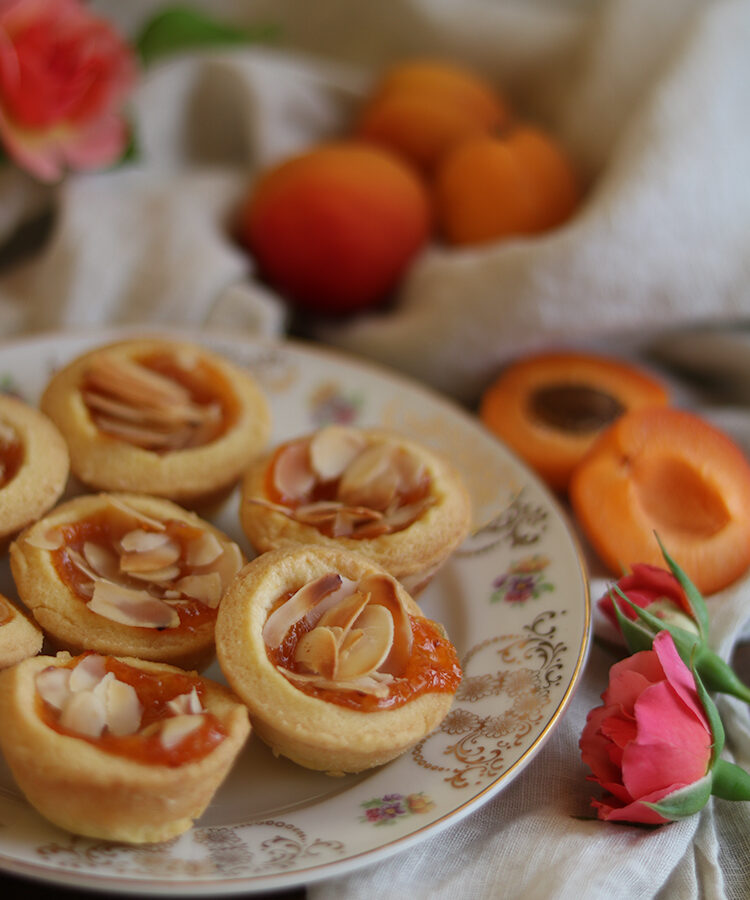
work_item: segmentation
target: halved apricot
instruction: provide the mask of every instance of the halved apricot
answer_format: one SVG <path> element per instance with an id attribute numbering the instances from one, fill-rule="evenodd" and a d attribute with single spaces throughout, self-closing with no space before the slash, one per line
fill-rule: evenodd
<path id="1" fill-rule="evenodd" d="M 483 395 L 480 407 L 480 419 L 513 449 L 555 490 L 564 491 L 574 467 L 583 457 L 600 433 L 625 411 L 669 403 L 668 391 L 657 379 L 628 363 L 603 356 L 576 352 L 548 352 L 525 357 L 509 365 Z"/>
<path id="2" fill-rule="evenodd" d="M 599 557 L 613 573 L 620 573 L 634 563 L 663 564 L 656 535 L 702 593 L 711 594 L 734 582 L 750 565 L 750 463 L 729 436 L 693 413 L 669 407 L 643 409 L 625 414 L 601 435 L 573 473 L 568 490 L 575 516 Z"/>

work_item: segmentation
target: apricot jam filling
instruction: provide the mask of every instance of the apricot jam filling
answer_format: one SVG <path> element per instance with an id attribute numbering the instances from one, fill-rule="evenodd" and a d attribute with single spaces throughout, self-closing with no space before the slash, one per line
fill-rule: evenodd
<path id="1" fill-rule="evenodd" d="M 435 501 L 430 474 L 424 464 L 411 450 L 393 440 L 371 440 L 357 429 L 334 425 L 320 430 L 312 436 L 285 443 L 276 450 L 267 469 L 264 486 L 266 500 L 250 499 L 280 512 L 299 522 L 316 528 L 328 537 L 372 538 L 400 531 L 412 524 Z"/>
<path id="2" fill-rule="evenodd" d="M 111 754 L 149 765 L 181 766 L 204 758 L 223 741 L 228 734 L 219 719 L 205 708 L 205 688 L 200 679 L 187 673 L 145 671 L 112 657 L 86 653 L 62 666 L 49 666 L 36 676 L 37 712 L 43 722 L 58 733 L 82 739 Z"/>
<path id="3" fill-rule="evenodd" d="M 13 428 L 6 423 L 0 421 L 0 488 L 4 487 L 15 477 L 21 466 L 25 455 L 24 446 Z"/>
<path id="4" fill-rule="evenodd" d="M 60 578 L 91 611 L 117 622 L 135 627 L 192 632 L 215 620 L 217 608 L 226 586 L 243 564 L 238 546 L 229 540 L 221 541 L 212 533 L 179 519 L 157 520 L 140 514 L 122 502 L 110 500 L 102 509 L 84 518 L 59 525 L 46 535 L 54 566 Z"/>
<path id="5" fill-rule="evenodd" d="M 392 577 L 373 573 L 355 583 L 333 572 L 304 585 L 290 596 L 281 597 L 272 609 L 263 630 L 266 652 L 272 664 L 303 693 L 342 706 L 363 711 L 373 711 L 397 708 L 426 693 L 435 692 L 454 693 L 461 679 L 461 670 L 455 649 L 437 624 L 423 617 L 408 615 Z"/>
<path id="6" fill-rule="evenodd" d="M 206 445 L 218 439 L 237 421 L 240 406 L 235 393 L 226 377 L 215 367 L 187 349 L 184 354 L 154 353 L 131 359 L 121 358 L 112 353 L 103 352 L 93 357 L 81 385 L 82 398 L 93 420 L 100 431 L 143 449 L 158 453 L 189 449 Z"/>

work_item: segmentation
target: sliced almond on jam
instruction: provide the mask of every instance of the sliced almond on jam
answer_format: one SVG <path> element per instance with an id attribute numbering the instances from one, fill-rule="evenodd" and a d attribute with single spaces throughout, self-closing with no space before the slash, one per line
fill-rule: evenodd
<path id="1" fill-rule="evenodd" d="M 180 695 L 167 702 L 166 706 L 174 715 L 187 714 L 198 714 L 205 711 L 203 707 L 196 688 L 194 686 L 191 691 Z"/>
<path id="2" fill-rule="evenodd" d="M 113 676 L 111 680 L 102 681 L 97 691 L 102 690 L 106 713 L 106 727 L 113 735 L 122 736 L 136 733 L 140 729 L 143 707 L 133 686 L 119 680 Z"/>
<path id="3" fill-rule="evenodd" d="M 99 579 L 95 584 L 92 598 L 88 603 L 88 609 L 97 614 L 116 622 L 130 626 L 161 629 L 179 626 L 179 616 L 176 610 L 163 601 L 142 591 L 131 589 Z"/>
<path id="4" fill-rule="evenodd" d="M 85 736 L 95 738 L 101 735 L 106 725 L 107 719 L 105 704 L 102 699 L 90 690 L 84 690 L 70 695 L 61 712 L 60 723 L 64 728 Z"/>
<path id="5" fill-rule="evenodd" d="M 308 684 L 324 690 L 347 691 L 354 691 L 379 697 L 387 696 L 389 692 L 389 681 L 384 680 L 379 673 L 360 677 L 349 681 L 328 679 L 320 675 L 315 674 L 299 673 L 281 667 L 277 670 L 290 680 Z"/>
<path id="6" fill-rule="evenodd" d="M 200 728 L 204 720 L 203 715 L 181 714 L 164 719 L 162 723 L 159 732 L 159 739 L 162 745 L 167 749 L 171 749 L 179 744 L 187 737 L 195 731 Z"/>
<path id="7" fill-rule="evenodd" d="M 330 629 L 325 627 L 317 627 L 302 636 L 295 650 L 295 661 L 310 672 L 319 674 L 326 678 L 335 678 L 338 661 L 338 643 L 336 634 Z"/>
<path id="8" fill-rule="evenodd" d="M 188 565 L 192 567 L 199 567 L 211 564 L 217 560 L 224 551 L 224 547 L 214 533 L 207 531 L 203 531 L 200 536 L 192 540 L 187 544 L 185 556 L 185 560 Z"/>
<path id="9" fill-rule="evenodd" d="M 107 502 L 117 510 L 125 514 L 140 523 L 147 526 L 152 530 L 161 531 L 165 531 L 166 527 L 165 523 L 134 508 L 118 497 L 111 495 L 106 495 Z"/>
<path id="10" fill-rule="evenodd" d="M 146 407 L 190 404 L 191 398 L 187 389 L 175 381 L 146 368 L 130 360 L 106 353 L 93 355 L 86 374 L 88 385 L 135 407 Z"/>
<path id="11" fill-rule="evenodd" d="M 346 506 L 362 506 L 379 510 L 385 510 L 396 496 L 400 483 L 399 473 L 392 465 L 394 447 L 384 443 L 374 443 L 361 452 L 343 474 L 339 482 L 337 496 Z"/>
<path id="12" fill-rule="evenodd" d="M 37 673 L 35 681 L 36 689 L 43 701 L 57 710 L 61 710 L 71 691 L 69 684 L 71 669 L 60 666 L 50 666 Z"/>
<path id="13" fill-rule="evenodd" d="M 62 532 L 58 529 L 54 527 L 43 531 L 35 529 L 33 533 L 27 535 L 25 539 L 26 543 L 33 547 L 44 550 L 53 551 L 60 549 L 64 544 Z"/>
<path id="14" fill-rule="evenodd" d="M 392 648 L 387 658 L 380 667 L 380 671 L 400 676 L 404 670 L 412 651 L 413 641 L 413 635 L 410 618 L 393 581 L 389 576 L 377 574 L 371 574 L 362 579 L 360 583 L 360 590 L 370 592 L 371 597 L 370 604 L 382 605 L 389 611 L 393 619 L 394 631 Z"/>
<path id="15" fill-rule="evenodd" d="M 394 620 L 389 610 L 381 605 L 368 605 L 357 618 L 354 628 L 360 635 L 357 640 L 348 642 L 346 648 L 341 649 L 335 674 L 336 680 L 351 680 L 361 676 L 370 674 L 382 665 L 391 651 L 394 639 Z"/>
<path id="16" fill-rule="evenodd" d="M 231 542 L 224 545 L 223 552 L 219 558 L 212 563 L 212 569 L 220 575 L 223 591 L 228 585 L 242 568 L 244 562 L 240 548 L 236 543 Z"/>
<path id="17" fill-rule="evenodd" d="M 105 659 L 101 655 L 95 654 L 88 654 L 81 659 L 71 671 L 71 675 L 69 683 L 69 687 L 72 692 L 76 692 L 86 690 L 90 690 L 100 683 L 107 673 Z"/>
<path id="18" fill-rule="evenodd" d="M 136 528 L 123 535 L 120 541 L 120 546 L 124 552 L 140 553 L 152 551 L 161 547 L 167 543 L 172 543 L 172 539 L 164 530 L 156 531 L 151 531 L 140 528 Z"/>
<path id="19" fill-rule="evenodd" d="M 307 442 L 303 441 L 296 441 L 289 444 L 281 450 L 276 459 L 273 468 L 273 481 L 276 489 L 282 497 L 296 501 L 304 498 L 311 492 L 316 482 L 316 477 L 310 465 Z"/>
<path id="20" fill-rule="evenodd" d="M 339 425 L 331 425 L 321 429 L 312 436 L 309 446 L 309 458 L 312 469 L 320 481 L 331 481 L 339 478 L 364 448 L 366 444 L 365 438 L 358 432 L 348 427 Z"/>
<path id="21" fill-rule="evenodd" d="M 324 613 L 318 621 L 318 626 L 329 627 L 336 627 L 341 629 L 342 635 L 348 631 L 369 602 L 369 594 L 356 590 L 350 594 Z"/>
<path id="22" fill-rule="evenodd" d="M 111 580 L 116 578 L 119 572 L 119 558 L 117 554 L 108 548 L 95 542 L 90 541 L 86 541 L 83 546 L 83 557 L 90 568 L 98 575 L 104 578 Z"/>
<path id="23" fill-rule="evenodd" d="M 342 577 L 335 573 L 327 573 L 317 579 L 302 586 L 295 594 L 273 611 L 266 621 L 262 634 L 264 640 L 267 646 L 273 649 L 280 645 L 290 628 L 314 609 L 325 597 L 338 589 L 342 583 Z"/>
<path id="24" fill-rule="evenodd" d="M 179 560 L 182 554 L 182 549 L 179 543 L 171 538 L 168 538 L 162 542 L 154 544 L 146 549 L 124 550 L 120 557 L 120 569 L 128 574 L 143 573 L 151 573 L 173 565 Z M 144 536 L 147 532 L 141 532 Z"/>
<path id="25" fill-rule="evenodd" d="M 174 589 L 185 595 L 202 603 L 211 608 L 217 608 L 223 594 L 222 581 L 220 575 L 216 572 L 186 575 L 174 584 Z"/>
<path id="26" fill-rule="evenodd" d="M 163 585 L 173 581 L 180 573 L 180 569 L 178 565 L 171 565 L 161 568 L 148 571 L 131 571 L 126 573 L 131 577 L 140 581 L 145 581 Z"/>

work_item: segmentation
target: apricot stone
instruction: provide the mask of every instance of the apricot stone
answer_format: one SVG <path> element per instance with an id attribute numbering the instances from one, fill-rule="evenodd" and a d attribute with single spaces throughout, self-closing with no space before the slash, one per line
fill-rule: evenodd
<path id="1" fill-rule="evenodd" d="M 446 242 L 456 245 L 473 245 L 518 235 L 536 234 L 560 225 L 572 215 L 578 204 L 579 190 L 572 166 L 557 141 L 536 127 L 524 125 L 502 135 L 470 138 L 460 143 L 445 156 L 436 171 L 434 190 L 435 210 L 439 229 Z"/>
<path id="2" fill-rule="evenodd" d="M 351 140 L 319 145 L 264 172 L 249 193 L 240 215 L 239 236 L 255 257 L 262 275 L 296 307 L 323 314 L 344 314 L 370 307 L 386 299 L 430 235 L 431 221 L 428 190 L 418 175 L 403 161 L 384 149 Z"/>

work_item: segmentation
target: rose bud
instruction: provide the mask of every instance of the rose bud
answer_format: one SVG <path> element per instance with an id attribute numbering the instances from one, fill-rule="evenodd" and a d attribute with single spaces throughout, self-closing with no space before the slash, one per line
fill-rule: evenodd
<path id="1" fill-rule="evenodd" d="M 656 634 L 664 629 L 670 633 L 680 655 L 685 663 L 695 667 L 707 689 L 729 694 L 750 703 L 750 689 L 740 681 L 730 666 L 709 648 L 709 615 L 704 599 L 687 575 L 669 555 L 660 543 L 661 551 L 670 571 L 643 564 L 633 565 L 632 573 L 615 584 L 599 602 L 599 608 L 607 615 L 613 614 L 617 626 L 630 652 L 649 649 Z"/>
<path id="2" fill-rule="evenodd" d="M 606 793 L 603 799 L 591 801 L 600 819 L 611 821 L 659 824 L 689 816 L 699 811 L 713 794 L 724 799 L 750 800 L 750 775 L 739 767 L 719 758 L 724 742 L 724 731 L 717 711 L 698 676 L 682 660 L 669 633 L 663 630 L 653 638 L 653 649 L 638 652 L 611 667 L 608 687 L 602 695 L 603 705 L 590 711 L 579 743 L 583 761 L 593 770 L 589 780 L 599 783 Z"/>
<path id="3" fill-rule="evenodd" d="M 121 107 L 135 80 L 136 66 L 134 54 L 123 38 L 105 21 L 95 15 L 79 0 L 17 0 L 11 3 L 0 1 L 0 140 L 12 160 L 41 181 L 56 181 L 67 169 L 80 170 L 98 169 L 115 163 L 122 155 L 129 139 L 128 129 L 121 115 Z"/>

